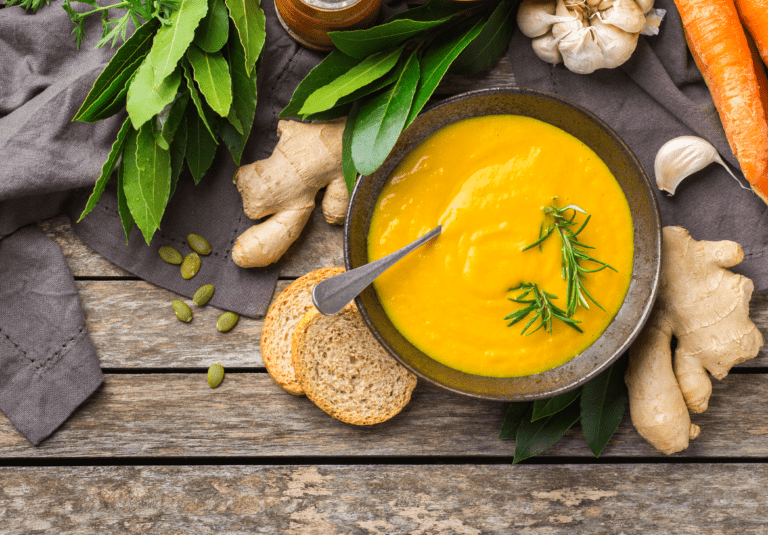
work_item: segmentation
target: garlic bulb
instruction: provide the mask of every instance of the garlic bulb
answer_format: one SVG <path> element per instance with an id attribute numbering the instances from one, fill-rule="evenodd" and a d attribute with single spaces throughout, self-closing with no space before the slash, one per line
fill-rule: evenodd
<path id="1" fill-rule="evenodd" d="M 639 34 L 655 35 L 666 11 L 653 9 L 653 0 L 523 0 L 518 10 L 517 24 L 523 34 L 534 39 L 533 50 L 541 59 L 554 64 L 563 61 L 569 70 L 586 75 L 600 68 L 613 68 L 619 66 L 629 58 L 636 47 Z"/>
<path id="2" fill-rule="evenodd" d="M 704 139 L 693 136 L 682 136 L 673 139 L 664 144 L 657 153 L 655 160 L 654 169 L 657 187 L 673 196 L 677 187 L 683 179 L 715 162 L 723 166 L 742 188 L 749 190 L 750 188 L 744 186 L 732 172 L 721 158 L 714 146 Z"/>

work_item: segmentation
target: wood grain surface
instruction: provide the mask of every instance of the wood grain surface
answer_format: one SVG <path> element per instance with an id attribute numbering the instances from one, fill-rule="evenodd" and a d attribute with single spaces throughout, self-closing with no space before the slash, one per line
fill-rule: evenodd
<path id="1" fill-rule="evenodd" d="M 280 466 L 197 466 L 71 467 L 0 469 L 0 517 L 5 535 L 26 535 L 38 533 L 107 534 L 142 534 L 151 533 L 328 535 L 341 534 L 477 535 L 495 533 L 527 535 L 617 534 L 738 535 L 765 534 L 768 515 L 765 506 L 768 467 L 764 464 L 728 465 L 686 464 L 671 472 L 668 465 L 619 465 L 505 466 L 440 465 Z"/>
<path id="2" fill-rule="evenodd" d="M 126 457 L 183 458 L 190 462 L 206 456 L 260 458 L 348 458 L 365 462 L 365 458 L 426 458 L 443 456 L 465 458 L 467 462 L 489 456 L 511 462 L 514 442 L 497 440 L 506 407 L 504 403 L 484 401 L 460 396 L 420 381 L 408 406 L 397 416 L 382 424 L 366 427 L 351 426 L 330 418 L 307 399 L 286 394 L 264 373 L 229 373 L 220 387 L 210 390 L 204 374 L 107 374 L 104 385 L 51 437 L 36 449 L 20 436 L 5 417 L 0 415 L 0 459 L 91 458 L 113 459 Z M 768 389 L 767 374 L 739 374 L 716 383 L 709 410 L 692 418 L 702 428 L 701 434 L 684 453 L 663 457 L 637 435 L 627 415 L 600 458 L 631 457 L 686 458 L 768 458 L 768 413 L 765 409 L 765 393 Z M 572 430 L 544 456 L 593 458 L 577 428 Z"/>

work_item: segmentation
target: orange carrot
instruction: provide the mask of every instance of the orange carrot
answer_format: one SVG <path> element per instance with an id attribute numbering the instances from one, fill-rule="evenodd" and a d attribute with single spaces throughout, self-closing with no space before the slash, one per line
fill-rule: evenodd
<path id="1" fill-rule="evenodd" d="M 768 0 L 736 0 L 735 3 L 739 16 L 743 24 L 756 43 L 760 55 L 765 63 L 768 64 Z"/>
<path id="2" fill-rule="evenodd" d="M 757 77 L 765 77 L 762 67 L 756 69 L 745 33 L 740 22 L 733 0 L 674 0 L 680 13 L 692 54 L 710 90 L 732 150 L 740 163 L 742 172 L 757 194 L 768 204 L 768 123 L 760 92 L 760 85 L 767 83 Z"/>

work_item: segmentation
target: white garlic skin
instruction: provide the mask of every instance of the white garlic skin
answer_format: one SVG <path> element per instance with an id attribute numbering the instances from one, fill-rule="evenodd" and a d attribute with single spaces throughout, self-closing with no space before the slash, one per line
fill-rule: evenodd
<path id="1" fill-rule="evenodd" d="M 536 54 L 543 60 L 553 64 L 562 61 L 569 70 L 582 74 L 589 74 L 600 68 L 614 68 L 627 61 L 636 48 L 639 34 L 655 35 L 665 11 L 653 9 L 653 0 L 523 0 L 517 14 L 517 23 L 524 35 L 535 39 L 532 46 Z"/>
<path id="2" fill-rule="evenodd" d="M 662 146 L 657 153 L 654 165 L 654 171 L 657 185 L 659 189 L 674 195 L 678 186 L 685 178 L 716 162 L 722 165 L 740 185 L 744 188 L 722 159 L 714 146 L 704 139 L 694 136 L 680 136 L 669 141 Z"/>

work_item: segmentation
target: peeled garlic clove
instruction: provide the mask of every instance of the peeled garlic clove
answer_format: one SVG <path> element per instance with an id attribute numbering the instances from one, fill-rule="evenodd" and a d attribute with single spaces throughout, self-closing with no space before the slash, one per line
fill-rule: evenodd
<path id="1" fill-rule="evenodd" d="M 557 64 L 562 62 L 563 58 L 557 46 L 559 42 L 550 31 L 543 35 L 532 40 L 532 47 L 537 56 L 543 60 L 551 64 Z"/>
<path id="2" fill-rule="evenodd" d="M 694 136 L 682 136 L 673 139 L 664 144 L 657 153 L 654 166 L 657 185 L 660 189 L 674 195 L 677 187 L 683 179 L 715 162 L 723 166 L 728 172 L 740 185 L 744 189 L 748 189 L 741 184 L 722 159 L 713 145 L 704 139 Z"/>

